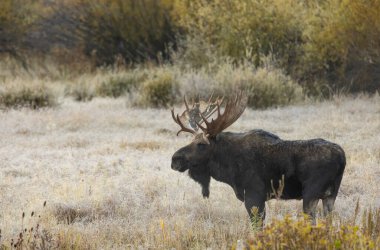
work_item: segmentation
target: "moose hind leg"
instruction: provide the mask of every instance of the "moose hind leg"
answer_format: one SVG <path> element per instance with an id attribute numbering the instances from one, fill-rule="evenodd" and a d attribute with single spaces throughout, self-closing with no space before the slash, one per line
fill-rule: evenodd
<path id="1" fill-rule="evenodd" d="M 333 211 L 334 204 L 335 202 L 335 198 L 337 197 L 332 196 L 328 196 L 330 197 L 327 197 L 323 199 L 322 198 L 323 208 L 323 214 L 325 217 Z"/>
<path id="2" fill-rule="evenodd" d="M 339 189 L 342 180 L 343 174 L 343 173 L 336 177 L 336 178 L 333 185 L 330 188 L 331 191 L 332 189 L 331 195 L 329 195 L 325 197 L 322 199 L 323 207 L 323 212 L 324 216 L 326 216 L 333 211 L 334 205 Z"/>

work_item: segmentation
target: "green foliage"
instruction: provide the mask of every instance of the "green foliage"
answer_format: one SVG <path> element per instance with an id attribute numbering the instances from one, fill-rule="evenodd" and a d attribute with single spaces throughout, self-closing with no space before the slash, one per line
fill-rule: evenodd
<path id="1" fill-rule="evenodd" d="M 41 84 L 39 85 L 35 85 L 30 85 L 7 86 L 0 89 L 0 107 L 5 108 L 18 108 L 25 107 L 33 109 L 37 109 L 45 107 L 53 107 L 58 104 L 57 95 L 48 87 Z"/>
<path id="2" fill-rule="evenodd" d="M 159 107 L 167 107 L 171 105 L 175 102 L 178 97 L 178 83 L 172 71 L 163 69 L 156 72 L 156 73 L 143 83 L 141 91 L 142 98 L 140 103 L 144 106 Z"/>
<path id="3" fill-rule="evenodd" d="M 130 92 L 135 91 L 139 84 L 143 82 L 147 76 L 146 76 L 145 72 L 136 70 L 134 71 L 122 74 L 117 74 L 105 80 L 98 86 L 96 91 L 98 95 L 102 96 L 117 97 L 121 96 L 127 93 L 132 93 Z"/>

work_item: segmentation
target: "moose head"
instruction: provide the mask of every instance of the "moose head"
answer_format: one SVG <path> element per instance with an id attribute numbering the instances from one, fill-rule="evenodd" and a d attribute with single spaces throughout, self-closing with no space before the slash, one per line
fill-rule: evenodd
<path id="1" fill-rule="evenodd" d="M 214 101 L 212 95 L 207 102 L 197 100 L 190 106 L 184 97 L 184 102 L 186 108 L 181 115 L 175 115 L 173 108 L 171 112 L 173 120 L 182 128 L 178 131 L 177 135 L 182 132 L 187 132 L 194 135 L 192 142 L 188 145 L 175 152 L 172 158 L 172 169 L 182 172 L 188 170 L 191 177 L 202 185 L 203 189 L 203 195 L 208 197 L 208 191 L 209 175 L 205 174 L 208 170 L 208 165 L 216 147 L 215 139 L 219 133 L 231 125 L 241 116 L 245 109 L 247 104 L 247 97 L 241 92 L 229 99 L 217 97 Z"/>

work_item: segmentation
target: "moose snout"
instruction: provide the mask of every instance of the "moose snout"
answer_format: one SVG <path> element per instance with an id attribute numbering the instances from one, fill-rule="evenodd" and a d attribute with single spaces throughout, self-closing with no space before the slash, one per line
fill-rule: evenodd
<path id="1" fill-rule="evenodd" d="M 186 161 L 184 156 L 174 154 L 172 158 L 171 167 L 174 170 L 182 172 L 186 170 Z"/>
<path id="2" fill-rule="evenodd" d="M 180 162 L 181 162 L 183 157 L 175 155 L 173 155 L 171 164 L 171 168 L 174 170 L 178 170 L 179 165 L 180 167 Z"/>

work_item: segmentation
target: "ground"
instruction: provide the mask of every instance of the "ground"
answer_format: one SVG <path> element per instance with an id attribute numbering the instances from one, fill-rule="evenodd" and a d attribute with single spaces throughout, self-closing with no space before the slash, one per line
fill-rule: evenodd
<path id="1" fill-rule="evenodd" d="M 212 180 L 209 199 L 202 199 L 200 186 L 184 174 L 171 170 L 170 165 L 172 153 L 192 140 L 190 135 L 175 135 L 178 128 L 171 118 L 170 111 L 165 109 L 139 109 L 127 107 L 125 98 L 113 99 L 96 99 L 87 103 L 78 103 L 65 98 L 57 108 L 34 111 L 28 109 L 0 111 L 0 226 L 3 242 L 9 242 L 23 227 L 31 227 L 36 223 L 54 235 L 58 234 L 83 246 L 98 248 L 124 248 L 130 246 L 140 246 L 144 248 L 169 247 L 184 248 L 225 247 L 230 246 L 232 241 L 243 238 L 250 233 L 248 217 L 243 204 L 236 198 L 232 189 L 226 185 Z M 346 152 L 347 164 L 335 209 L 340 218 L 349 220 L 353 215 L 358 199 L 362 210 L 380 207 L 380 96 L 371 97 L 363 96 L 355 98 L 337 97 L 332 100 L 319 103 L 310 102 L 294 106 L 264 110 L 247 110 L 237 122 L 226 130 L 239 132 L 260 128 L 276 134 L 284 139 L 300 139 L 323 138 L 341 145 Z M 268 220 L 288 214 L 295 216 L 301 213 L 301 201 L 272 201 L 267 204 Z M 42 217 L 30 218 L 31 211 Z M 44 200 L 48 204 L 43 208 Z M 22 219 L 23 211 L 27 215 Z"/>

